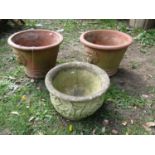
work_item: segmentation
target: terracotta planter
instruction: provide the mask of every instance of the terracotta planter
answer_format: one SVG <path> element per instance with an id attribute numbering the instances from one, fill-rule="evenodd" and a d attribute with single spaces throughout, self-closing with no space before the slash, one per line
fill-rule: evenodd
<path id="1" fill-rule="evenodd" d="M 59 33 L 48 30 L 39 29 L 33 30 L 29 30 L 21 31 L 16 33 L 12 35 L 8 38 L 8 44 L 12 47 L 15 54 L 19 63 L 25 66 L 25 72 L 29 77 L 34 78 L 43 78 L 50 69 L 55 66 L 60 43 L 63 41 L 63 37 Z"/>
<path id="2" fill-rule="evenodd" d="M 102 106 L 104 99 L 104 95 L 109 86 L 110 82 L 109 78 L 106 72 L 94 65 L 88 63 L 80 62 L 70 62 L 72 63 L 67 63 L 59 65 L 50 70 L 47 74 L 45 79 L 45 83 L 48 90 L 50 92 L 51 102 L 56 110 L 58 112 L 64 117 L 73 120 L 78 120 L 86 117 L 91 115 L 98 109 Z"/>
<path id="3" fill-rule="evenodd" d="M 86 54 L 87 54 L 88 62 L 93 64 L 97 65 L 105 70 L 108 74 L 110 76 L 114 75 L 117 71 L 117 70 L 125 52 L 130 44 L 132 43 L 132 39 L 129 35 L 122 32 L 117 31 L 113 30 L 91 30 L 93 31 L 88 31 L 83 33 L 80 37 L 80 40 L 83 45 L 84 43 Z"/>

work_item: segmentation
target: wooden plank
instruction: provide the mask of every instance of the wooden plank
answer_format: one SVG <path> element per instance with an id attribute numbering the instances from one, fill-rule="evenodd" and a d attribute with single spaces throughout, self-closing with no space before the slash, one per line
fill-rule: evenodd
<path id="1" fill-rule="evenodd" d="M 135 28 L 141 28 L 148 29 L 154 27 L 155 27 L 155 20 L 153 19 L 130 19 L 129 22 L 129 26 Z"/>

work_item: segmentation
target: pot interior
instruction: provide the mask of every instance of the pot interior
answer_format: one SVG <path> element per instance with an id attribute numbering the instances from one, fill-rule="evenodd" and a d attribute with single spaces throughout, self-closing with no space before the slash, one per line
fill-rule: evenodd
<path id="1" fill-rule="evenodd" d="M 55 88 L 57 90 L 67 95 L 74 96 L 79 96 L 83 97 L 84 96 L 88 96 L 93 94 L 101 90 L 102 83 L 101 85 L 101 79 L 94 73 L 83 68 L 67 68 L 69 69 L 62 70 L 57 73 L 53 79 L 53 85 Z"/>
<path id="2" fill-rule="evenodd" d="M 122 46 L 120 45 L 125 44 L 129 42 L 129 37 L 128 39 L 127 35 L 124 34 L 117 31 L 89 31 L 91 32 L 87 32 L 84 36 L 84 39 L 89 42 L 97 45 L 110 46 Z"/>
<path id="3" fill-rule="evenodd" d="M 12 41 L 16 44 L 21 45 L 19 46 L 32 47 L 38 47 L 51 45 L 56 43 L 60 41 L 60 39 L 58 35 L 57 34 L 50 31 L 44 31 L 38 30 L 32 31 L 34 30 L 30 31 L 32 30 L 28 31 L 27 31 L 16 34 L 12 39 Z"/>

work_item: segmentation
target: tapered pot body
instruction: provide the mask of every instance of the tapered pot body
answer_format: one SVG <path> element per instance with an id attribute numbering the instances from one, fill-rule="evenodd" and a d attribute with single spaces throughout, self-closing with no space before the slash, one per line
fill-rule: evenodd
<path id="1" fill-rule="evenodd" d="M 55 66 L 58 52 L 59 51 L 59 47 L 63 39 L 62 35 L 54 31 L 37 29 L 35 30 L 27 30 L 18 32 L 10 36 L 8 40 L 8 43 L 13 49 L 14 54 L 16 55 L 17 61 L 25 67 L 25 72 L 29 77 L 34 78 L 44 78 L 46 74 L 51 68 Z"/>
<path id="2" fill-rule="evenodd" d="M 80 40 L 82 44 L 83 44 L 85 48 L 85 52 L 87 59 L 88 62 L 93 64 L 97 65 L 106 71 L 110 77 L 116 73 L 124 54 L 129 46 L 132 42 L 132 38 L 129 35 L 122 32 L 117 31 L 113 30 L 91 30 L 93 31 L 88 31 L 83 33 L 80 37 Z"/>

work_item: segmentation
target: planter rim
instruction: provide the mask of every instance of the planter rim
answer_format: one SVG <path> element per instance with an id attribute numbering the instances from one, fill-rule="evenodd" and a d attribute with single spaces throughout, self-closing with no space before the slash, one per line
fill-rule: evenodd
<path id="1" fill-rule="evenodd" d="M 59 33 L 58 32 L 45 29 L 26 29 L 28 30 L 23 30 L 15 33 L 11 35 L 8 39 L 8 44 L 14 48 L 20 49 L 23 50 L 41 50 L 46 49 L 57 46 L 57 45 L 61 44 L 63 40 L 63 36 Z M 13 39 L 12 41 L 13 37 L 15 37 L 17 35 L 27 32 L 32 32 L 30 31 L 34 31 L 38 32 L 36 31 L 48 32 L 56 34 L 60 39 L 55 43 L 44 46 L 37 46 L 39 47 L 34 46 L 28 47 L 30 46 L 25 46 L 14 43 Z"/>
<path id="2" fill-rule="evenodd" d="M 51 93 L 57 97 L 62 99 L 65 100 L 76 102 L 78 102 L 89 101 L 102 95 L 108 89 L 110 84 L 110 80 L 106 72 L 97 66 L 95 65 L 84 62 L 68 62 L 70 63 L 66 63 L 58 65 L 50 70 L 46 75 L 45 79 L 45 83 L 46 87 L 50 93 Z M 89 70 L 97 75 L 99 75 L 100 79 L 101 79 L 101 83 L 102 85 L 100 90 L 96 92 L 92 95 L 88 96 L 75 96 L 67 95 L 57 90 L 53 85 L 51 81 L 59 71 L 64 70 L 66 68 L 74 68 L 72 67 L 86 68 L 88 70 Z"/>
<path id="3" fill-rule="evenodd" d="M 80 37 L 80 42 L 84 44 L 86 46 L 96 49 L 100 49 L 111 50 L 115 50 L 128 47 L 131 43 L 132 45 L 133 40 L 131 36 L 123 32 L 116 30 L 109 30 L 105 29 L 102 29 L 98 30 L 90 30 L 82 33 Z M 127 43 L 123 43 L 119 45 L 101 45 L 92 43 L 86 40 L 85 37 L 88 33 L 92 33 L 90 32 L 113 32 L 113 33 L 121 35 L 126 37 L 128 41 Z"/>

